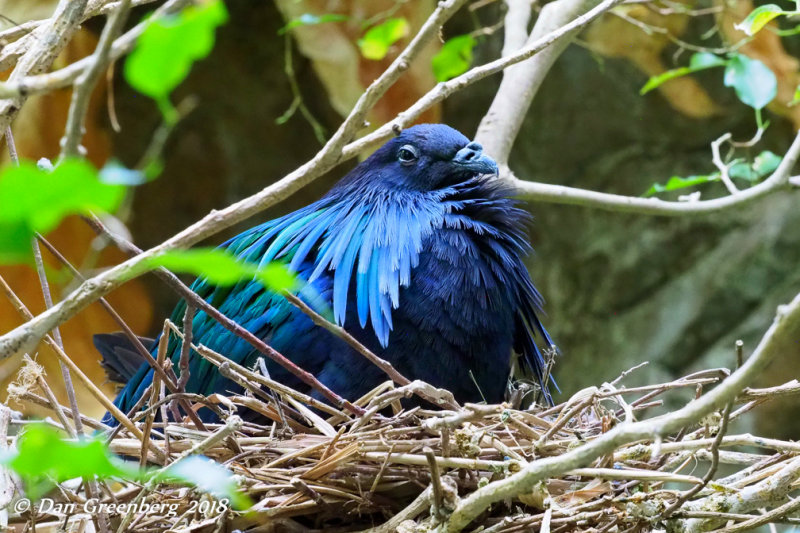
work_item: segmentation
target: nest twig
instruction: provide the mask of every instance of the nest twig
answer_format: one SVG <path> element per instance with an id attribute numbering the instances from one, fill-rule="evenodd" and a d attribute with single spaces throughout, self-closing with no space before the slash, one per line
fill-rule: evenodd
<path id="1" fill-rule="evenodd" d="M 172 531 L 197 532 L 237 529 L 257 531 L 426 531 L 443 526 L 458 503 L 494 481 L 505 479 L 534 462 L 555 458 L 593 441 L 618 425 L 631 423 L 666 397 L 716 383 L 725 373 L 702 372 L 666 383 L 626 389 L 617 383 L 586 389 L 558 406 L 514 409 L 507 405 L 468 405 L 455 409 L 399 408 L 397 401 L 427 386 L 417 381 L 398 389 L 388 382 L 355 403 L 365 411 L 359 416 L 328 406 L 322 411 L 317 401 L 257 374 L 218 359 L 216 363 L 250 392 L 234 396 L 213 395 L 202 400 L 217 406 L 229 424 L 211 424 L 199 431 L 190 421 L 155 423 L 151 414 L 174 399 L 167 394 L 131 421 L 143 432 L 148 425 L 152 428 L 147 446 L 125 428 L 108 443 L 113 452 L 145 462 L 168 464 L 197 449 L 226 466 L 236 475 L 241 489 L 256 505 L 246 514 L 218 505 L 198 506 L 198 500 L 209 497 L 176 485 L 142 486 L 120 480 L 105 494 L 105 501 L 168 503 L 171 513 L 111 517 L 113 527 L 135 532 Z M 800 488 L 800 444 L 744 434 L 725 434 L 727 423 L 773 395 L 800 394 L 800 384 L 794 381 L 772 389 L 745 389 L 731 406 L 697 424 L 692 422 L 668 437 L 629 443 L 583 467 L 563 472 L 491 506 L 467 528 L 494 532 L 595 530 L 604 532 L 664 529 L 681 532 L 738 531 L 765 523 L 800 524 L 791 495 Z M 39 530 L 47 524 L 91 519 L 80 513 L 67 517 L 52 513 L 36 518 Z M 262 414 L 266 423 L 239 422 L 235 413 L 243 408 Z M 19 391 L 18 399 L 46 403 L 46 399 L 30 391 Z M 209 360 L 223 357 L 198 347 Z M 263 387 L 271 389 L 268 394 L 257 394 Z"/>

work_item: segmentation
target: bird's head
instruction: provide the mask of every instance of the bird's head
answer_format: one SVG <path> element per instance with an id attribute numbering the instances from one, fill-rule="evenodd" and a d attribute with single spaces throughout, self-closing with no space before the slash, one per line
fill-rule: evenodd
<path id="1" fill-rule="evenodd" d="M 442 124 L 422 124 L 407 129 L 386 143 L 359 166 L 364 170 L 363 177 L 372 182 L 376 181 L 394 188 L 428 191 L 439 189 L 466 181 L 478 175 L 498 173 L 497 163 L 490 157 L 484 154 L 479 143 L 471 141 L 457 130 Z"/>

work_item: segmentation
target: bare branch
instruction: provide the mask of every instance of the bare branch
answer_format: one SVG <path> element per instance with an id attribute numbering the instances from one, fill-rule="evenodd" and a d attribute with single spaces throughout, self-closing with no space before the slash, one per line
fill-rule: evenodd
<path id="1" fill-rule="evenodd" d="M 507 10 L 504 20 L 504 28 L 505 32 L 502 53 L 503 58 L 509 56 L 524 46 L 528 36 L 528 26 L 530 19 L 532 7 L 530 0 L 505 0 Z"/>
<path id="2" fill-rule="evenodd" d="M 739 208 L 777 192 L 790 190 L 795 186 L 790 180 L 789 176 L 800 155 L 800 132 L 786 153 L 780 165 L 769 178 L 750 188 L 731 195 L 709 200 L 680 202 L 650 198 L 632 197 L 592 191 L 559 185 L 530 182 L 516 178 L 508 167 L 501 170 L 501 177 L 510 180 L 517 188 L 519 197 L 525 200 L 588 207 L 610 211 L 662 216 L 699 215 L 720 212 L 734 207 Z"/>
<path id="3" fill-rule="evenodd" d="M 501 84 L 488 111 L 479 125 L 475 140 L 481 143 L 486 151 L 502 166 L 507 165 L 509 154 L 523 122 L 527 116 L 530 105 L 541 84 L 552 66 L 581 28 L 577 27 L 573 30 L 563 34 L 548 47 L 526 62 L 506 68 Z M 561 28 L 599 4 L 599 0 L 560 0 L 547 4 L 543 8 L 526 44 L 530 46 L 545 36 Z M 511 39 L 517 39 L 509 36 L 509 30 L 517 28 L 518 22 L 510 26 L 506 24 L 507 40 L 502 53 L 506 57 Z M 510 2 L 508 16 L 512 16 L 512 6 L 518 2 Z"/>
<path id="4" fill-rule="evenodd" d="M 91 57 L 92 61 L 76 81 L 68 114 L 67 123 L 64 135 L 61 141 L 62 147 L 60 159 L 81 155 L 79 149 L 81 140 L 85 131 L 84 123 L 90 97 L 98 79 L 109 64 L 109 54 L 114 40 L 124 24 L 131 5 L 131 0 L 121 0 L 116 10 L 110 15 L 101 35 L 95 51 Z"/>
<path id="5" fill-rule="evenodd" d="M 13 85 L 26 77 L 37 74 L 49 68 L 75 31 L 83 15 L 87 0 L 60 0 L 53 15 L 48 21 L 33 32 L 35 37 L 29 50 L 24 53 L 19 59 L 16 66 L 9 76 L 8 83 Z M 25 95 L 19 94 L 13 98 L 0 101 L 0 131 L 4 134 L 26 99 Z"/>

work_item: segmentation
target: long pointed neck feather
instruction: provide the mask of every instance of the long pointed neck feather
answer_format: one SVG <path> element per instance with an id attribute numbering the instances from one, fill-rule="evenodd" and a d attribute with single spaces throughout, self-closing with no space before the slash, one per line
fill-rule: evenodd
<path id="1" fill-rule="evenodd" d="M 362 328 L 370 323 L 381 344 L 386 347 L 392 326 L 392 310 L 400 306 L 400 288 L 410 285 L 412 271 L 418 264 L 425 240 L 436 230 L 445 227 L 471 232 L 483 239 L 499 243 L 505 254 L 525 255 L 529 249 L 525 236 L 526 213 L 517 208 L 497 180 L 478 178 L 436 191 L 416 191 L 384 186 L 377 180 L 361 179 L 346 180 L 319 201 L 305 208 L 254 229 L 262 234 L 250 239 L 250 245 L 236 249 L 239 256 L 262 264 L 285 257 L 296 270 L 304 261 L 312 261 L 315 267 L 308 281 L 313 281 L 325 272 L 333 272 L 333 310 L 335 319 L 341 326 L 345 320 L 350 292 L 355 281 L 357 314 Z"/>

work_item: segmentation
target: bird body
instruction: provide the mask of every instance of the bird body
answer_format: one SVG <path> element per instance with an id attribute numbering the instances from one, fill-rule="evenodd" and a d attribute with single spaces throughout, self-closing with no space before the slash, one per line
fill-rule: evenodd
<path id="1" fill-rule="evenodd" d="M 404 131 L 355 168 L 322 199 L 302 209 L 248 230 L 221 245 L 241 260 L 264 265 L 273 261 L 285 262 L 305 284 L 297 295 L 312 305 L 320 304 L 332 310 L 334 320 L 380 357 L 389 361 L 402 375 L 449 389 L 459 401 L 501 401 L 506 389 L 512 352 L 541 380 L 545 364 L 537 341 L 547 348 L 553 344 L 536 315 L 542 303 L 523 262 L 530 249 L 525 231 L 530 217 L 509 198 L 509 191 L 495 178 L 496 164 L 462 134 L 444 125 L 420 125 Z M 191 286 L 201 297 L 351 402 L 388 378 L 380 370 L 336 336 L 319 327 L 280 296 L 251 278 L 228 287 L 215 286 L 200 278 Z M 202 312 L 197 312 L 192 323 L 194 340 L 250 368 L 262 354 Z M 188 391 L 203 394 L 240 390 L 237 385 L 219 374 L 214 366 L 191 352 Z M 129 381 L 114 403 L 124 411 L 131 409 L 151 382 L 153 371 L 145 363 Z M 284 368 L 269 362 L 270 377 L 303 391 L 308 388 Z M 177 366 L 181 342 L 171 338 L 167 354 Z M 186 305 L 181 301 L 171 319 L 180 325 Z"/>

